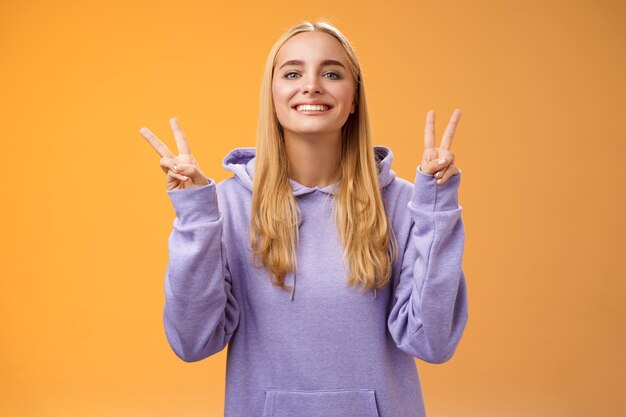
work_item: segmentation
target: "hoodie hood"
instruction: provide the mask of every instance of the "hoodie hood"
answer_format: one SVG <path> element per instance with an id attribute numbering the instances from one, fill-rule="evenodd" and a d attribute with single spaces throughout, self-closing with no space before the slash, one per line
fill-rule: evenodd
<path id="1" fill-rule="evenodd" d="M 253 188 L 256 148 L 252 147 L 238 147 L 229 152 L 224 158 L 222 162 L 223 168 L 234 173 L 238 182 L 252 193 Z M 374 146 L 374 150 L 379 172 L 378 176 L 380 189 L 384 188 L 392 182 L 396 176 L 391 167 L 393 156 L 391 149 L 385 146 Z M 338 182 L 325 187 L 308 187 L 290 178 L 289 179 L 294 196 L 298 196 L 311 193 L 317 190 L 330 194 L 337 194 Z"/>

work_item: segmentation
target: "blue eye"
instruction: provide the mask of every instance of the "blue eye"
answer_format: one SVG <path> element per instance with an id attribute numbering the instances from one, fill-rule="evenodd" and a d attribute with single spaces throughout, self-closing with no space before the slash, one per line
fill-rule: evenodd
<path id="1" fill-rule="evenodd" d="M 337 73 L 332 71 L 325 74 L 323 75 L 332 75 L 331 79 L 339 79 L 343 78 Z M 297 72 L 294 72 L 293 71 L 286 73 L 284 76 L 284 78 L 289 79 L 294 79 L 297 77 L 291 77 L 292 74 L 299 75 Z"/>

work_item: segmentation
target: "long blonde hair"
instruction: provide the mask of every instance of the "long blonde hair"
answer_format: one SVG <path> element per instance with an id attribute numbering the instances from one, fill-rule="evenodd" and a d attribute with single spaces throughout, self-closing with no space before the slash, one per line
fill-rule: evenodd
<path id="1" fill-rule="evenodd" d="M 254 259 L 260 257 L 262 265 L 268 268 L 273 284 L 284 289 L 293 287 L 284 284 L 286 273 L 296 270 L 296 245 L 299 239 L 298 216 L 296 201 L 289 182 L 290 172 L 283 134 L 274 110 L 272 91 L 272 79 L 278 51 L 287 40 L 299 33 L 309 31 L 322 31 L 335 37 L 345 49 L 355 84 L 355 112 L 350 114 L 342 129 L 340 181 L 333 207 L 333 212 L 344 249 L 343 258 L 349 269 L 348 285 L 360 285 L 360 290 L 382 288 L 389 282 L 392 266 L 397 257 L 397 242 L 387 215 L 379 186 L 378 173 L 371 136 L 364 88 L 359 61 L 353 48 L 345 36 L 329 22 L 319 21 L 315 24 L 305 21 L 290 28 L 279 38 L 270 51 L 265 66 L 261 91 L 253 190 L 250 241 Z"/>

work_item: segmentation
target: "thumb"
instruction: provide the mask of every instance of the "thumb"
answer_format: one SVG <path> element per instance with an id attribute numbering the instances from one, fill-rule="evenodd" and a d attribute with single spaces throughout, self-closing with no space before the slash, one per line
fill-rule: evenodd
<path id="1" fill-rule="evenodd" d="M 184 175 L 190 178 L 194 184 L 199 185 L 205 185 L 209 183 L 203 172 L 196 165 L 180 163 L 181 164 L 176 164 L 175 168 L 177 173 Z"/>
<path id="2" fill-rule="evenodd" d="M 421 168 L 422 171 L 429 174 L 433 174 L 441 169 L 446 166 L 446 164 L 447 160 L 440 156 L 439 158 L 433 159 L 428 161 L 424 160 L 422 161 Z M 440 161 L 444 161 L 441 164 Z"/>

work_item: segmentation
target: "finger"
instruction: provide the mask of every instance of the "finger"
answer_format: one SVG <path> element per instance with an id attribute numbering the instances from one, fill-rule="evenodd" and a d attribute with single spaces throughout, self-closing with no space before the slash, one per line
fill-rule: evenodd
<path id="1" fill-rule="evenodd" d="M 195 166 L 190 164 L 179 163 L 176 165 L 176 169 L 175 172 L 192 177 L 197 171 L 196 167 Z"/>
<path id="2" fill-rule="evenodd" d="M 432 162 L 436 162 L 436 168 L 432 168 L 437 171 L 435 173 L 434 171 L 434 176 L 438 179 L 443 178 L 447 171 L 453 170 L 454 168 L 454 161 L 453 156 L 446 156 L 446 158 L 440 158 L 438 161 L 434 161 Z M 440 164 L 440 161 L 443 159 L 445 160 L 444 164 Z"/>
<path id="3" fill-rule="evenodd" d="M 189 180 L 190 178 L 184 175 L 179 174 L 169 170 L 167 174 L 167 175 L 171 177 L 176 178 L 184 182 Z"/>
<path id="4" fill-rule="evenodd" d="M 165 157 L 169 157 L 173 158 L 174 156 L 167 146 L 161 141 L 146 127 L 139 128 L 139 133 L 148 141 L 160 156 Z"/>
<path id="5" fill-rule="evenodd" d="M 425 126 L 424 139 L 424 143 L 425 149 L 432 148 L 436 147 L 435 132 L 435 112 L 431 109 L 427 114 Z"/>
<path id="6" fill-rule="evenodd" d="M 421 167 L 422 172 L 428 173 L 428 174 L 432 175 L 436 174 L 439 170 L 445 169 L 446 166 L 444 162 L 444 164 L 440 164 L 438 161 L 442 160 L 442 158 L 437 158 L 439 159 L 434 159 L 428 160 L 426 159 L 422 160 Z"/>
<path id="7" fill-rule="evenodd" d="M 440 185 L 445 183 L 448 179 L 454 175 L 456 175 L 458 170 L 455 166 L 451 165 L 446 171 L 441 178 L 437 179 L 436 183 Z"/>
<path id="8" fill-rule="evenodd" d="M 453 114 L 449 123 L 444 133 L 442 141 L 440 147 L 443 149 L 449 150 L 452 144 L 452 142 L 458 122 L 461 116 L 461 109 L 456 109 Z"/>
<path id="9" fill-rule="evenodd" d="M 178 164 L 177 167 L 178 170 L 176 172 L 180 173 L 181 175 L 185 175 L 191 178 L 195 184 L 207 184 L 208 180 L 207 179 L 197 166 L 190 164 Z"/>
<path id="10" fill-rule="evenodd" d="M 450 151 L 440 151 L 436 157 L 422 162 L 422 169 L 430 173 L 434 173 L 445 170 L 448 166 L 454 163 L 455 157 L 454 153 Z"/>
<path id="11" fill-rule="evenodd" d="M 159 162 L 160 165 L 163 171 L 166 173 L 170 170 L 171 170 L 176 173 L 178 172 L 176 164 L 176 160 L 173 158 L 169 158 L 163 157 Z"/>
<path id="12" fill-rule="evenodd" d="M 177 119 L 171 117 L 170 122 L 171 129 L 173 130 L 179 154 L 189 154 L 191 153 L 183 131 Z"/>
<path id="13" fill-rule="evenodd" d="M 439 179 L 442 178 L 448 169 L 448 167 L 445 167 L 441 169 L 434 173 L 435 178 Z"/>

